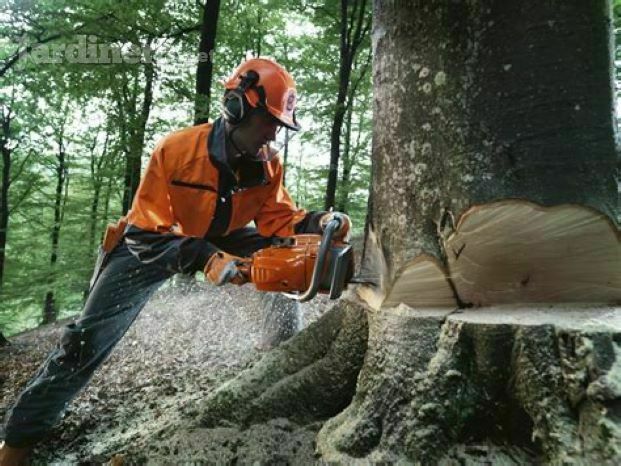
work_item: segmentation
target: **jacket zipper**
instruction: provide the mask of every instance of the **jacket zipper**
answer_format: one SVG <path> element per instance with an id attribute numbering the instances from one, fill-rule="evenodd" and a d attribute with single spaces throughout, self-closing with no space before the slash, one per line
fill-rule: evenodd
<path id="1" fill-rule="evenodd" d="M 217 192 L 216 189 L 210 186 L 201 184 L 191 183 L 179 180 L 172 180 L 171 183 L 173 185 L 186 187 L 193 188 L 210 191 L 215 192 Z"/>

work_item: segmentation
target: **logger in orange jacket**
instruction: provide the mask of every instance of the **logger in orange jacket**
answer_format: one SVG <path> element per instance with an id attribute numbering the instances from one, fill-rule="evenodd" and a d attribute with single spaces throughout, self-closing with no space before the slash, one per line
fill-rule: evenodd
<path id="1" fill-rule="evenodd" d="M 66 327 L 59 343 L 7 413 L 4 445 L 0 450 L 0 466 L 18 463 L 28 452 L 59 420 L 67 405 L 89 381 L 93 373 L 108 356 L 135 319 L 153 292 L 174 273 L 190 273 L 203 270 L 210 281 L 221 286 L 220 271 L 227 265 L 239 263 L 255 251 L 272 244 L 272 238 L 300 233 L 318 233 L 331 214 L 326 212 L 305 212 L 294 205 L 283 184 L 283 168 L 278 156 L 268 147 L 280 127 L 300 129 L 295 117 L 296 93 L 295 84 L 288 72 L 273 60 L 257 58 L 241 63 L 226 83 L 221 116 L 216 121 L 175 132 L 164 138 L 155 148 L 127 216 L 108 231 L 91 283 L 89 296 L 79 319 Z M 240 274 L 228 279 L 236 284 L 245 283 L 245 277 Z M 347 221 L 339 233 L 341 237 L 348 234 L 349 225 Z M 256 227 L 246 226 L 253 221 Z"/>

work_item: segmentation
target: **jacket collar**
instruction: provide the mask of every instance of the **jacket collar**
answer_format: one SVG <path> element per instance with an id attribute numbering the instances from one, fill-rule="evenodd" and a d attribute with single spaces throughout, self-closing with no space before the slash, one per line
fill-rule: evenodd
<path id="1" fill-rule="evenodd" d="M 208 153 L 212 162 L 218 169 L 220 173 L 220 191 L 223 192 L 232 189 L 243 189 L 268 184 L 266 162 L 256 162 L 245 160 L 241 161 L 238 172 L 239 176 L 239 181 L 231 169 L 226 157 L 225 142 L 225 123 L 221 116 L 214 121 L 212 129 L 208 137 Z"/>

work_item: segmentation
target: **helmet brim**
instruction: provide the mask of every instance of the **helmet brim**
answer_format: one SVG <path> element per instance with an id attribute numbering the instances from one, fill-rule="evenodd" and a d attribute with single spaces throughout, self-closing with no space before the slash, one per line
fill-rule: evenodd
<path id="1" fill-rule="evenodd" d="M 275 119 L 279 121 L 285 127 L 294 131 L 298 131 L 301 129 L 301 125 L 300 125 L 294 120 L 290 118 L 283 118 L 276 116 L 273 115 Z"/>

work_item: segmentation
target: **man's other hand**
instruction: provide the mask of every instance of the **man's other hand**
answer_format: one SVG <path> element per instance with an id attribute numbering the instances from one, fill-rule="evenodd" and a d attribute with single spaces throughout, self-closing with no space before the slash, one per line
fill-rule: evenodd
<path id="1" fill-rule="evenodd" d="M 249 281 L 247 274 L 243 272 L 244 268 L 242 266 L 250 264 L 251 260 L 232 255 L 222 251 L 218 251 L 211 256 L 206 265 L 204 271 L 206 278 L 212 283 L 217 286 L 221 286 L 227 283 L 232 283 L 238 285 L 242 285 Z"/>

